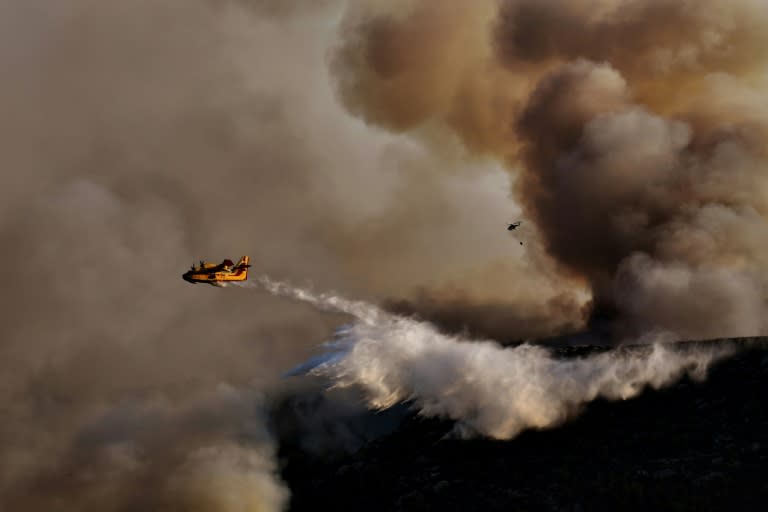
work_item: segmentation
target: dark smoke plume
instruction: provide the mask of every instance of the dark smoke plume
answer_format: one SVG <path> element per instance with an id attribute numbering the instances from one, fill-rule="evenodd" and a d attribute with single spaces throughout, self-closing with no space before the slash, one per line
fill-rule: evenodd
<path id="1" fill-rule="evenodd" d="M 752 335 L 766 332 L 766 172 L 766 96 L 764 65 L 768 48 L 768 6 L 753 0 L 726 1 L 510 0 L 499 2 L 436 2 L 413 0 L 388 8 L 378 1 L 363 2 L 346 17 L 346 37 L 334 61 L 341 97 L 354 113 L 393 130 L 424 132 L 446 130 L 457 135 L 470 152 L 503 160 L 514 176 L 513 192 L 528 217 L 536 223 L 544 249 L 556 263 L 558 276 L 587 279 L 595 315 L 613 312 L 615 333 L 629 337 L 657 329 L 685 337 Z"/>

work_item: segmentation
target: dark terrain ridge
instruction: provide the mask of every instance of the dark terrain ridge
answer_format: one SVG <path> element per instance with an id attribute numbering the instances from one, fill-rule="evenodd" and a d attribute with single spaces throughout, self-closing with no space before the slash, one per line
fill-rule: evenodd
<path id="1" fill-rule="evenodd" d="M 338 429 L 322 416 L 313 419 L 312 406 L 298 398 L 288 398 L 272 411 L 279 440 L 282 477 L 291 489 L 290 511 L 344 510 L 367 511 L 500 511 L 551 510 L 555 511 L 640 510 L 766 510 L 768 498 L 768 338 L 745 338 L 674 344 L 682 350 L 697 346 L 735 345 L 738 353 L 711 366 L 706 381 L 696 382 L 687 377 L 662 390 L 646 389 L 639 397 L 624 401 L 598 400 L 587 405 L 581 415 L 556 428 L 538 431 L 529 430 L 509 441 L 496 441 L 485 438 L 455 439 L 452 421 L 419 417 L 404 405 L 394 410 L 374 413 L 346 428 L 357 436 L 346 451 L 310 450 L 300 442 L 301 428 L 296 426 L 296 406 L 302 407 L 303 422 L 314 421 L 313 429 Z M 553 348 L 557 357 L 584 357 L 610 348 L 595 346 Z"/>

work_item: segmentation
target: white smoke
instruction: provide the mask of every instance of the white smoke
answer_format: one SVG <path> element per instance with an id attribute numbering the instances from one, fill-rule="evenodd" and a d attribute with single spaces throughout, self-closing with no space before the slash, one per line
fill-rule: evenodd
<path id="1" fill-rule="evenodd" d="M 462 434 L 480 434 L 499 439 L 510 439 L 526 428 L 544 428 L 556 426 L 579 411 L 583 405 L 599 397 L 612 400 L 633 398 L 649 386 L 655 389 L 671 384 L 685 375 L 697 380 L 703 379 L 711 363 L 732 353 L 731 348 L 672 348 L 659 340 L 646 346 L 633 349 L 626 348 L 578 359 L 558 359 L 544 348 L 527 344 L 507 349 L 492 341 L 465 339 L 440 333 L 430 324 L 413 319 L 390 314 L 371 304 L 350 301 L 332 294 L 318 294 L 260 277 L 256 284 L 273 293 L 309 303 L 324 310 L 351 314 L 356 321 L 339 330 L 326 355 L 315 358 L 294 369 L 290 374 L 307 373 L 328 378 L 340 387 L 353 386 L 362 389 L 371 408 L 385 408 L 410 400 L 422 415 L 454 419 Z"/>

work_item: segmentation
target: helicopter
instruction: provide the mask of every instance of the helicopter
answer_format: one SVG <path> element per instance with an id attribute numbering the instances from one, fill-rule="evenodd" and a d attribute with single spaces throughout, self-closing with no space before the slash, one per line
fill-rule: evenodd
<path id="1" fill-rule="evenodd" d="M 515 230 L 521 225 L 521 221 L 515 221 L 517 222 L 509 223 L 507 229 L 510 232 Z M 521 242 L 520 240 L 519 243 L 522 247 L 523 243 L 522 240 Z"/>

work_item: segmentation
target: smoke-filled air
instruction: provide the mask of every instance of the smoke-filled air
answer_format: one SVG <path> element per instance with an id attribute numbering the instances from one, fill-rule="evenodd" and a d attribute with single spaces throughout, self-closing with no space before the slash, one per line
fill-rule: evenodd
<path id="1" fill-rule="evenodd" d="M 592 296 L 591 315 L 611 317 L 617 334 L 632 336 L 655 328 L 689 338 L 765 332 L 766 162 L 766 70 L 768 8 L 763 2 L 750 0 L 565 1 L 511 0 L 498 2 L 398 2 L 395 11 L 379 2 L 363 2 L 346 18 L 346 38 L 333 61 L 345 105 L 365 119 L 391 129 L 430 133 L 446 131 L 459 139 L 468 152 L 501 160 L 514 178 L 513 197 L 536 226 L 543 250 L 556 262 L 558 276 L 585 282 Z"/>
<path id="2" fill-rule="evenodd" d="M 292 492 L 281 479 L 269 400 L 291 380 L 283 373 L 317 353 L 319 341 L 334 339 L 330 355 L 303 369 L 331 386 L 358 388 L 373 409 L 408 401 L 423 415 L 451 418 L 463 433 L 509 439 L 525 428 L 555 427 L 594 398 L 625 399 L 688 374 L 699 378 L 723 352 L 680 351 L 651 344 L 642 352 L 613 351 L 581 360 L 561 361 L 535 345 L 502 346 L 516 341 L 567 335 L 599 327 L 611 343 L 760 335 L 768 331 L 768 73 L 768 4 L 760 0 L 180 0 L 89 1 L 7 0 L 0 7 L 0 160 L 0 265 L 4 270 L 0 338 L 0 509 L 30 511 L 186 510 L 212 512 L 285 510 Z M 192 286 L 179 277 L 193 262 L 247 256 L 253 267 L 252 288 Z M 523 222 L 514 233 L 505 229 L 515 219 Z"/>

